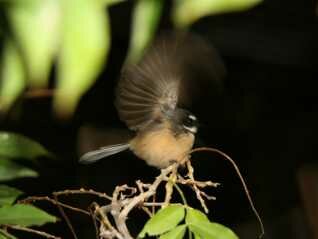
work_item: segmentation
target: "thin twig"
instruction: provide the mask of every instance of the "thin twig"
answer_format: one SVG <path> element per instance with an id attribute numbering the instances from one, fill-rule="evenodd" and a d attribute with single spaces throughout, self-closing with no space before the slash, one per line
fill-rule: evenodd
<path id="1" fill-rule="evenodd" d="M 16 239 L 16 237 L 8 233 L 10 232 L 7 232 L 7 228 L 5 227 L 1 227 L 0 230 L 0 236 L 4 236 L 5 239 Z"/>
<path id="2" fill-rule="evenodd" d="M 192 186 L 193 189 L 196 194 L 197 198 L 199 201 L 201 205 L 205 212 L 206 213 L 210 212 L 209 211 L 209 210 L 206 205 L 204 199 L 202 198 L 200 189 L 198 189 L 197 185 L 194 183 Z M 194 175 L 194 171 L 190 161 L 189 159 L 186 163 L 188 170 L 188 177 L 194 182 L 195 182 Z"/>
<path id="3" fill-rule="evenodd" d="M 97 220 L 94 210 L 93 206 L 94 205 L 90 206 L 88 210 L 89 210 L 91 218 L 92 218 L 95 230 L 96 234 L 95 232 L 96 239 L 99 239 L 99 232 L 97 224 Z"/>
<path id="4" fill-rule="evenodd" d="M 103 212 L 104 210 L 96 204 L 95 205 L 95 211 L 101 218 L 101 222 L 103 226 L 101 228 L 100 232 L 100 236 L 107 238 L 113 238 L 114 236 L 119 239 L 127 239 L 121 235 L 121 233 L 112 226 L 106 214 Z"/>
<path id="5" fill-rule="evenodd" d="M 156 201 L 156 195 L 155 193 L 152 197 L 152 203 L 155 203 Z M 155 212 L 155 205 L 154 206 L 153 204 L 152 209 L 151 211 L 154 216 Z"/>
<path id="6" fill-rule="evenodd" d="M 22 200 L 19 200 L 19 203 L 29 203 L 37 201 L 47 201 L 55 205 L 59 205 L 60 206 L 68 209 L 74 211 L 82 213 L 86 215 L 90 215 L 90 213 L 89 212 L 79 208 L 73 207 L 69 205 L 62 203 L 51 198 L 47 196 L 42 197 L 36 196 L 32 196 Z"/>
<path id="7" fill-rule="evenodd" d="M 60 213 L 64 219 L 70 230 L 74 239 L 78 239 L 77 236 L 77 235 L 74 229 L 70 220 L 65 212 L 61 206 L 58 203 L 56 204 L 58 209 L 60 212 Z M 58 202 L 59 202 L 58 200 L 58 196 L 54 193 L 53 192 L 53 196 L 57 203 Z"/>
<path id="8" fill-rule="evenodd" d="M 174 184 L 174 186 L 177 190 L 182 200 L 184 205 L 188 206 L 188 204 L 183 192 L 182 191 L 180 187 L 176 184 Z M 192 239 L 192 232 L 190 230 L 186 230 L 188 231 L 188 235 L 189 239 Z"/>
<path id="9" fill-rule="evenodd" d="M 39 235 L 46 238 L 53 239 L 61 239 L 61 237 L 57 237 L 51 234 L 41 231 L 29 228 L 16 225 L 5 225 L 5 227 L 10 228 L 16 230 L 23 231 Z"/>
<path id="10" fill-rule="evenodd" d="M 175 167 L 172 171 L 167 182 L 166 181 L 165 190 L 166 190 L 164 203 L 164 207 L 168 205 L 171 200 L 173 192 L 173 187 L 177 179 L 177 167 Z"/>
<path id="11" fill-rule="evenodd" d="M 174 184 L 174 186 L 178 192 L 183 202 L 183 204 L 187 206 L 188 204 L 183 192 L 182 191 L 180 187 L 176 184 Z"/>
<path id="12" fill-rule="evenodd" d="M 222 157 L 230 162 L 234 168 L 241 182 L 248 200 L 252 210 L 256 217 L 259 223 L 261 232 L 259 236 L 259 238 L 262 238 L 265 232 L 263 223 L 259 213 L 258 212 L 254 204 L 248 189 L 244 179 L 240 172 L 240 171 L 233 159 L 223 152 L 217 149 L 213 148 L 203 147 L 199 147 L 201 148 L 196 148 L 190 151 L 190 154 L 201 151 L 207 151 L 214 152 L 222 156 Z"/>
<path id="13" fill-rule="evenodd" d="M 146 207 L 145 206 L 141 206 L 141 209 L 151 218 L 153 215 L 151 211 Z"/>
<path id="14" fill-rule="evenodd" d="M 55 192 L 54 193 L 59 196 L 60 195 L 77 194 L 82 194 L 93 195 L 110 200 L 112 200 L 112 197 L 109 196 L 105 193 L 98 192 L 91 189 L 87 190 L 83 188 L 82 188 L 78 190 L 66 190 Z"/>
<path id="15" fill-rule="evenodd" d="M 161 183 L 163 181 L 166 179 L 167 175 L 171 173 L 178 166 L 177 164 L 173 164 L 166 168 L 161 170 L 161 174 L 160 175 L 156 177 L 155 181 L 149 186 L 148 190 L 143 193 L 140 194 L 131 199 L 129 203 L 122 209 L 117 219 L 115 218 L 116 225 L 119 230 L 123 235 L 125 239 L 132 239 L 132 237 L 130 234 L 126 224 L 127 217 L 129 213 L 135 206 L 149 198 L 155 194 L 158 187 Z"/>
<path id="16" fill-rule="evenodd" d="M 143 206 L 152 207 L 162 207 L 164 204 L 164 202 L 145 202 L 144 201 Z"/>
<path id="17" fill-rule="evenodd" d="M 62 208 L 67 208 L 71 210 L 83 213 L 91 216 L 94 222 L 96 234 L 96 238 L 104 239 L 108 238 L 127 239 L 133 239 L 127 227 L 126 222 L 128 215 L 133 209 L 138 207 L 142 209 L 151 217 L 155 211 L 155 207 L 162 207 L 170 203 L 173 193 L 174 188 L 178 191 L 184 204 L 187 205 L 186 199 L 181 189 L 178 184 L 189 186 L 195 193 L 205 212 L 209 212 L 205 202 L 206 199 L 211 200 L 216 198 L 208 195 L 202 190 L 207 187 L 216 187 L 220 184 L 209 181 L 196 181 L 194 177 L 194 170 L 189 159 L 189 155 L 195 152 L 202 151 L 208 151 L 217 153 L 221 155 L 232 164 L 240 179 L 252 209 L 260 224 L 261 230 L 261 238 L 264 233 L 264 229 L 262 221 L 254 205 L 245 182 L 238 168 L 235 163 L 231 158 L 221 151 L 213 148 L 196 148 L 189 152 L 179 164 L 175 163 L 164 169 L 160 173 L 151 184 L 146 184 L 138 180 L 135 187 L 131 187 L 127 185 L 117 186 L 113 192 L 112 197 L 104 193 L 97 192 L 90 189 L 66 190 L 53 193 L 55 200 L 48 197 L 31 197 L 21 202 L 30 202 L 40 200 L 46 200 L 58 206 L 58 208 L 72 232 L 75 239 L 76 235 L 70 221 Z M 57 197 L 61 195 L 69 195 L 72 194 L 84 194 L 91 195 L 106 199 L 110 202 L 104 206 L 99 206 L 96 202 L 92 210 L 86 211 L 82 209 L 73 207 L 63 203 L 59 202 Z M 162 202 L 156 202 L 157 189 L 163 183 L 165 183 L 165 200 Z M 179 166 L 185 164 L 189 173 L 185 176 L 180 175 L 177 170 Z M 147 208 L 152 206 L 152 212 Z M 47 237 L 55 239 L 58 237 Z M 97 225 L 97 220 L 101 224 Z M 192 234 L 188 236 L 191 238 Z"/>

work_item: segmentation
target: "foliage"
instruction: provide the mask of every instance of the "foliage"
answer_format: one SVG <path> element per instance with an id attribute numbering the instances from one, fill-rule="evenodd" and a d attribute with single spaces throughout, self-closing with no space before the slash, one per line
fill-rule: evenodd
<path id="1" fill-rule="evenodd" d="M 163 1 L 153 0 L 139 0 L 136 4 L 133 13 L 133 20 L 132 25 L 131 40 L 127 59 L 131 62 L 137 61 L 141 57 L 143 50 L 150 42 L 158 24 L 160 18 L 161 12 L 163 5 Z"/>
<path id="2" fill-rule="evenodd" d="M 6 113 L 25 89 L 32 89 L 47 88 L 49 77 L 53 64 L 57 64 L 57 70 L 54 91 L 54 111 L 63 116 L 70 116 L 74 111 L 81 97 L 94 83 L 106 62 L 110 47 L 111 33 L 108 10 L 113 5 L 128 1 L 122 0 L 70 0 L 66 1 L 60 0 L 0 0 L 0 7 L 5 9 L 7 21 L 9 23 L 10 33 L 2 35 L 5 41 L 1 67 L 0 108 L 1 113 Z M 200 18 L 205 16 L 232 11 L 244 10 L 254 6 L 262 0 L 174 0 L 171 16 L 176 28 L 186 28 Z M 130 44 L 127 61 L 137 61 L 141 56 L 145 48 L 151 40 L 157 28 L 163 7 L 164 0 L 136 0 L 132 16 L 132 28 Z"/>
<path id="3" fill-rule="evenodd" d="M 43 146 L 36 142 L 28 138 L 18 134 L 1 131 L 0 132 L 0 157 L 13 159 L 12 158 L 19 160 L 20 159 L 26 159 L 30 160 L 34 162 L 38 157 L 45 156 L 50 156 L 50 154 Z"/>
<path id="4" fill-rule="evenodd" d="M 0 206 L 11 205 L 13 204 L 17 197 L 19 197 L 22 193 L 23 192 L 19 190 L 5 185 L 0 185 Z"/>
<path id="5" fill-rule="evenodd" d="M 38 176 L 37 172 L 32 169 L 28 167 L 24 166 L 19 162 L 23 160 L 27 160 L 35 162 L 36 158 L 42 156 L 50 156 L 50 153 L 40 144 L 21 135 L 5 132 L 0 132 L 0 181 L 5 181 L 23 177 L 36 177 Z"/>
<path id="6" fill-rule="evenodd" d="M 53 104 L 55 112 L 63 116 L 68 116 L 73 113 L 81 97 L 94 83 L 106 63 L 111 44 L 111 33 L 108 10 L 113 5 L 125 2 L 124 0 L 0 0 L 0 7 L 4 9 L 9 31 L 0 29 L 1 36 L 4 41 L 0 70 L 0 113 L 6 113 L 26 89 L 48 89 L 49 77 L 55 63 L 57 67 Z M 148 221 L 139 235 L 141 239 L 147 235 L 160 236 L 161 239 L 182 238 L 187 230 L 196 238 L 225 239 L 236 239 L 237 237 L 231 230 L 219 224 L 212 222 L 201 212 L 184 205 L 171 204 L 161 209 Z M 23 159 L 34 163 L 39 156 L 51 157 L 50 153 L 41 145 L 23 136 L 6 132 L 0 132 L 0 182 L 25 177 L 38 177 L 37 171 L 23 165 Z M 16 202 L 17 198 L 24 193 L 20 190 L 4 185 L 0 185 L 0 239 L 16 238 L 6 230 L 18 226 L 25 229 L 35 225 L 39 226 L 49 222 L 55 222 L 56 218 L 42 210 L 31 205 Z M 164 0 L 137 0 L 133 12 L 131 39 L 126 59 L 130 62 L 135 62 L 139 59 L 155 33 L 161 16 Z M 185 29 L 200 18 L 210 15 L 233 11 L 244 10 L 254 6 L 262 0 L 174 0 L 171 16 L 176 27 Z"/>
<path id="7" fill-rule="evenodd" d="M 138 236 L 140 238 L 144 238 L 146 234 L 153 236 L 159 235 L 169 231 L 175 228 L 181 221 L 184 217 L 185 213 L 185 211 L 182 205 L 174 204 L 172 204 L 158 211 L 145 225 L 143 229 Z"/>
<path id="8" fill-rule="evenodd" d="M 49 152 L 41 145 L 34 141 L 26 137 L 17 134 L 6 132 L 0 132 L 0 182 L 11 180 L 23 177 L 37 177 L 38 175 L 36 171 L 20 164 L 25 159 L 35 163 L 37 157 L 44 156 L 50 156 Z M 24 228 L 32 226 L 40 226 L 49 222 L 56 222 L 56 217 L 53 216 L 34 206 L 26 204 L 16 203 L 16 199 L 23 194 L 23 192 L 15 188 L 0 184 L 0 239 L 7 238 L 5 239 L 16 238 L 3 228 L 10 228 L 10 226 L 18 226 Z"/>
<path id="9" fill-rule="evenodd" d="M 186 27 L 201 18 L 208 15 L 216 14 L 234 11 L 238 11 L 245 10 L 261 2 L 261 0 L 175 0 L 174 5 L 172 16 L 174 22 L 177 27 Z"/>
<path id="10" fill-rule="evenodd" d="M 0 224 L 9 225 L 19 225 L 28 227 L 29 226 L 40 226 L 48 222 L 56 222 L 56 218 L 41 210 L 31 205 L 21 204 L 17 204 L 13 205 L 9 205 L 3 206 L 0 209 Z"/>
<path id="11" fill-rule="evenodd" d="M 195 238 L 206 239 L 238 239 L 234 232 L 233 232 L 228 228 L 224 226 L 214 222 L 210 222 L 206 215 L 200 211 L 187 206 L 176 204 L 170 204 L 170 205 L 160 210 L 150 219 L 148 221 L 138 236 L 138 238 L 143 238 L 147 235 L 152 236 L 160 236 L 159 239 L 174 239 L 178 238 L 182 239 L 188 229 Z M 184 219 L 184 223 L 179 225 Z"/>

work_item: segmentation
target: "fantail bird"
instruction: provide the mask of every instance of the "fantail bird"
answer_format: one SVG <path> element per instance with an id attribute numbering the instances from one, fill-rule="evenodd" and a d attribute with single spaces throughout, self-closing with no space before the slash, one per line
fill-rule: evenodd
<path id="1" fill-rule="evenodd" d="M 80 163 L 90 163 L 125 150 L 129 149 L 140 158 L 144 160 L 150 165 L 159 168 L 164 168 L 175 162 L 183 159 L 193 146 L 198 126 L 198 120 L 191 112 L 178 106 L 189 103 L 189 95 L 196 89 L 191 86 L 195 80 L 195 73 L 204 74 L 207 79 L 219 81 L 225 73 L 224 67 L 214 48 L 197 36 L 193 35 L 171 33 L 159 37 L 148 49 L 138 63 L 134 64 L 125 63 L 117 88 L 115 103 L 120 119 L 125 122 L 129 129 L 135 132 L 135 136 L 125 143 L 107 146 L 84 154 L 80 159 Z"/>

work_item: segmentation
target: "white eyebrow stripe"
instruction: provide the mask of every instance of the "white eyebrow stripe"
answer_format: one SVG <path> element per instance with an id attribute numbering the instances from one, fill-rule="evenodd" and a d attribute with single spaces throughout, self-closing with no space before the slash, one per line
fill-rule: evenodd
<path id="1" fill-rule="evenodd" d="M 194 120 L 198 119 L 193 115 L 189 115 L 188 117 L 193 120 Z"/>

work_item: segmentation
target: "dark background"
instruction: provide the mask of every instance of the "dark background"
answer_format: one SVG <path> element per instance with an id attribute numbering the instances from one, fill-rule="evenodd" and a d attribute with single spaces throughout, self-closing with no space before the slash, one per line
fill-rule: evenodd
<path id="1" fill-rule="evenodd" d="M 315 13 L 315 1 L 277 0 L 266 0 L 251 11 L 207 17 L 195 23 L 190 29 L 213 43 L 224 60 L 228 73 L 225 79 L 222 95 L 216 97 L 213 89 L 201 89 L 205 96 L 211 92 L 211 97 L 202 97 L 196 101 L 190 110 L 196 114 L 202 123 L 202 127 L 198 134 L 198 144 L 218 148 L 229 154 L 235 160 L 247 182 L 254 201 L 263 218 L 266 229 L 266 238 L 312 238 L 300 193 L 298 177 L 300 168 L 316 166 L 317 119 L 318 115 L 316 111 L 317 97 L 317 74 L 316 70 L 317 54 L 317 17 Z M 73 118 L 67 122 L 59 120 L 51 113 L 51 98 L 30 99 L 19 102 L 6 119 L 1 122 L 2 129 L 18 132 L 37 140 L 58 156 L 58 161 L 42 160 L 37 167 L 41 175 L 40 179 L 24 179 L 12 183 L 32 195 L 47 195 L 53 191 L 83 187 L 110 193 L 116 185 L 127 183 L 132 185 L 135 180 L 151 181 L 159 172 L 129 153 L 124 153 L 88 166 L 78 165 L 78 131 L 81 126 L 89 125 L 101 128 L 125 127 L 119 120 L 113 104 L 114 90 L 127 49 L 130 32 L 131 3 L 122 3 L 110 9 L 112 25 L 112 47 L 107 66 L 92 89 L 83 97 Z M 218 198 L 207 205 L 211 208 L 210 218 L 234 229 L 241 238 L 256 238 L 258 234 L 258 226 L 238 178 L 230 164 L 218 156 L 205 153 L 195 155 L 194 166 L 197 177 L 203 179 L 211 179 L 222 184 L 219 188 L 209 191 Z M 70 214 L 75 227 L 81 238 L 94 236 L 94 228 L 90 219 L 74 214 Z M 169 12 L 170 7 L 167 1 L 159 30 L 172 28 Z M 66 226 L 62 223 L 47 228 L 66 238 L 72 238 Z M 65 201 L 86 207 L 93 198 L 74 196 Z M 138 232 L 145 218 L 136 215 L 137 219 L 130 218 L 132 231 Z M 191 206 L 201 208 L 193 196 L 189 196 Z M 43 204 L 38 204 L 57 214 L 58 212 Z"/>

